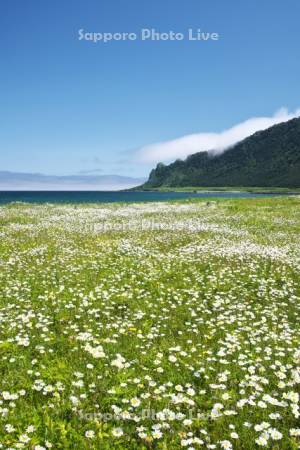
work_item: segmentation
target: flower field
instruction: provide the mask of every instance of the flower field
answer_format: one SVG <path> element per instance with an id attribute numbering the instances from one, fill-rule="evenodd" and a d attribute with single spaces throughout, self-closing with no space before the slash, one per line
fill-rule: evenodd
<path id="1" fill-rule="evenodd" d="M 300 198 L 279 197 L 254 199 L 157 203 L 88 205 L 44 205 L 14 204 L 0 207 L 0 449 L 160 449 L 164 450 L 223 449 L 249 450 L 262 448 L 278 450 L 300 449 Z"/>

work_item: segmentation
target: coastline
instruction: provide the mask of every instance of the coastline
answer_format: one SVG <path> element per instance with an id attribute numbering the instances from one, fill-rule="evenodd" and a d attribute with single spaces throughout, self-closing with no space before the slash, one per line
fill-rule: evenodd
<path id="1" fill-rule="evenodd" d="M 236 188 L 230 187 L 175 187 L 149 188 L 143 188 L 141 186 L 133 188 L 125 190 L 128 192 L 169 192 L 204 193 L 209 193 L 207 194 L 216 193 L 246 193 L 244 192 L 266 195 L 266 194 L 291 195 L 300 195 L 300 188 L 281 188 L 273 187 L 269 188 L 265 187 L 240 187 Z"/>

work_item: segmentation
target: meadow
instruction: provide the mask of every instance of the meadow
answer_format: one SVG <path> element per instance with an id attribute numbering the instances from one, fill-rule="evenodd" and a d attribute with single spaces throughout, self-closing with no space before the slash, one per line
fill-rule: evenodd
<path id="1" fill-rule="evenodd" d="M 0 207 L 0 449 L 157 449 L 168 450 L 221 449 L 252 450 L 261 448 L 283 450 L 300 448 L 300 413 L 299 409 L 300 359 L 300 197 L 271 198 L 157 203 L 74 205 L 50 205 L 13 204 Z"/>

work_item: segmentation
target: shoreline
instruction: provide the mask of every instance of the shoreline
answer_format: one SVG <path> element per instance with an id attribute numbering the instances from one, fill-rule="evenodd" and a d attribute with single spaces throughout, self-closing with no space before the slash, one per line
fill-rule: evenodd
<path id="1" fill-rule="evenodd" d="M 278 188 L 278 190 L 275 188 L 269 190 L 265 189 L 260 190 L 259 188 L 255 189 L 248 189 L 244 188 L 238 189 L 225 189 L 227 188 L 221 189 L 195 189 L 191 188 L 183 189 L 185 188 L 161 189 L 138 189 L 132 188 L 132 189 L 121 191 L 119 192 L 151 192 L 172 193 L 176 193 L 180 192 L 187 193 L 199 194 L 228 193 L 236 194 L 239 193 L 246 193 L 264 195 L 268 194 L 277 195 L 300 195 L 300 188 L 297 190 L 286 190 Z"/>

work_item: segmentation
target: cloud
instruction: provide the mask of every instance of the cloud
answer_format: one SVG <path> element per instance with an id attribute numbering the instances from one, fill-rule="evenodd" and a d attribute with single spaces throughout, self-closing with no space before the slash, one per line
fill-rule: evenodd
<path id="1" fill-rule="evenodd" d="M 111 191 L 131 188 L 141 184 L 146 180 L 143 178 L 138 178 L 115 175 L 71 175 L 63 176 L 47 175 L 35 173 L 18 173 L 6 171 L 0 171 L 0 191 L 13 190 L 61 190 L 65 191 L 80 190 L 92 190 Z"/>
<path id="2" fill-rule="evenodd" d="M 89 169 L 85 170 L 82 170 L 77 173 L 80 175 L 87 175 L 101 173 L 103 172 L 103 169 Z"/>
<path id="3" fill-rule="evenodd" d="M 169 162 L 178 158 L 184 158 L 191 154 L 198 152 L 215 150 L 213 152 L 219 154 L 233 145 L 258 131 L 266 129 L 274 125 L 300 116 L 300 109 L 297 109 L 294 113 L 290 113 L 287 108 L 281 108 L 271 117 L 257 117 L 251 118 L 228 129 L 218 133 L 200 133 L 187 135 L 173 140 L 148 145 L 141 148 L 135 153 L 135 159 L 141 163 L 146 163 Z"/>
<path id="4" fill-rule="evenodd" d="M 103 163 L 103 162 L 99 157 L 94 155 L 95 156 L 89 156 L 82 158 L 81 158 L 80 162 L 84 164 L 90 164 L 99 165 Z"/>

